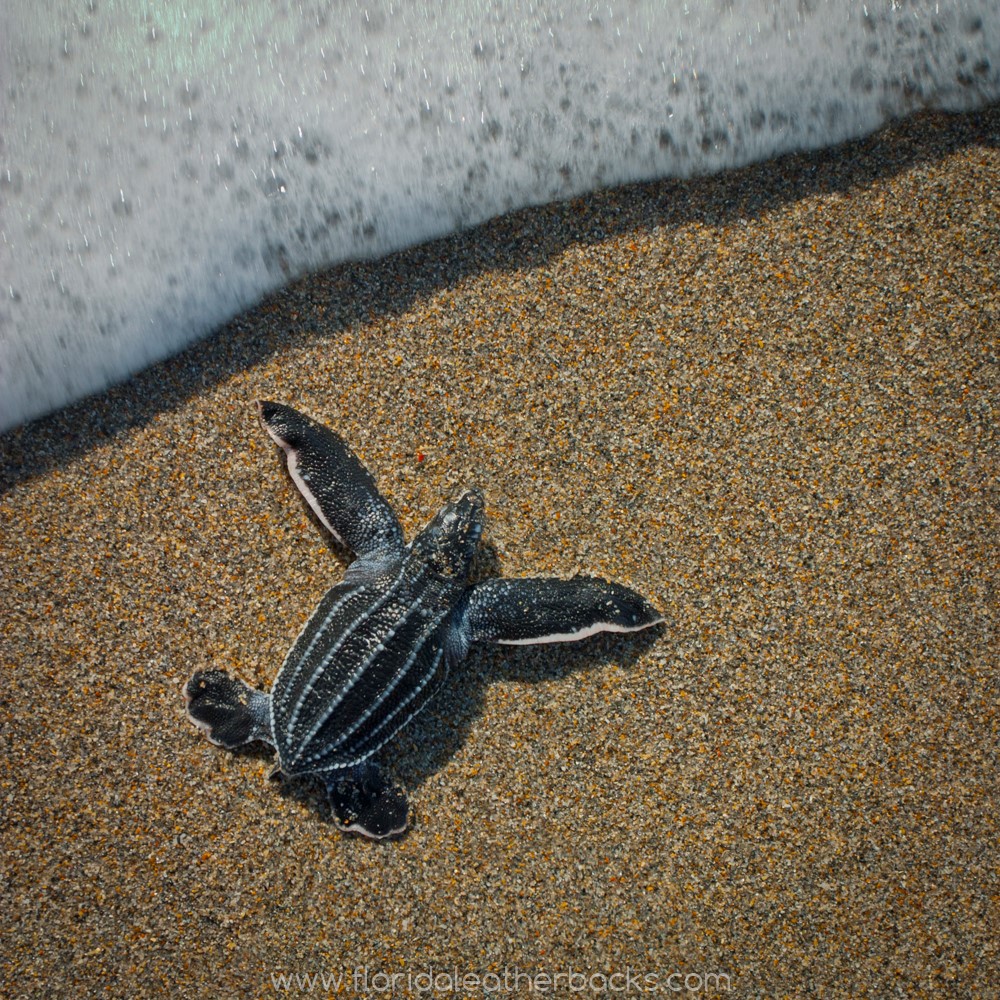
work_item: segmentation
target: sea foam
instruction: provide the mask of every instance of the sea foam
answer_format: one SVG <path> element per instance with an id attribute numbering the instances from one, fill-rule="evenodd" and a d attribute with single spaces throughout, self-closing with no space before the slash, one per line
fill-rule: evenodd
<path id="1" fill-rule="evenodd" d="M 504 211 L 638 179 L 709 172 L 865 134 L 894 117 L 925 107 L 965 110 L 1000 98 L 1000 8 L 994 0 L 723 0 L 610 3 L 523 2 L 457 3 L 188 0 L 159 4 L 128 0 L 11 0 L 0 13 L 0 81 L 3 87 L 0 181 L 0 431 L 100 389 L 185 346 L 296 274 L 347 259 L 374 256 L 482 221 Z"/>

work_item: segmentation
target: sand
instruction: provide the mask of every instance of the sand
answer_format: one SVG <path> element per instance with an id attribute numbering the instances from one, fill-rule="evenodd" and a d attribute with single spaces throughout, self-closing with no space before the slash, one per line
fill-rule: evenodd
<path id="1" fill-rule="evenodd" d="M 408 995 L 433 983 L 438 995 L 728 994 L 735 996 L 995 996 L 1000 975 L 998 835 L 997 451 L 1000 236 L 1000 107 L 970 116 L 925 115 L 857 143 L 690 182 L 663 181 L 524 212 L 381 261 L 336 268 L 291 285 L 202 344 L 110 391 L 0 438 L 2 829 L 0 991 L 4 996 L 275 997 L 288 983 L 349 995 Z M 401 841 L 376 844 L 338 834 L 318 787 L 268 782 L 269 753 L 215 749 L 185 719 L 180 687 L 193 670 L 217 665 L 265 688 L 314 603 L 345 569 L 344 555 L 319 531 L 254 417 L 257 397 L 288 401 L 339 429 L 365 459 L 411 535 L 465 483 L 483 488 L 490 521 L 479 573 L 600 574 L 636 586 L 664 611 L 667 625 L 637 637 L 605 635 L 578 645 L 476 649 L 443 694 L 382 758 L 410 791 L 414 825 Z"/>

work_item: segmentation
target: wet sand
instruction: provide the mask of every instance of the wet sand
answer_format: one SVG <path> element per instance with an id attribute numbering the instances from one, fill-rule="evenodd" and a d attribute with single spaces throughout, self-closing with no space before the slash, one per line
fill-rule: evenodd
<path id="1" fill-rule="evenodd" d="M 860 142 L 705 179 L 636 186 L 524 212 L 378 262 L 340 267 L 296 283 L 202 344 L 113 390 L 0 438 L 2 823 L 0 990 L 5 996 L 275 996 L 284 974 L 344 976 L 343 995 L 416 992 L 433 969 L 438 992 L 585 995 L 605 984 L 620 994 L 775 996 L 988 996 L 997 988 L 1000 914 L 997 637 L 1000 200 L 1000 107 L 973 116 L 922 116 Z M 666 613 L 664 628 L 573 645 L 476 649 L 446 691 L 382 758 L 411 792 L 413 827 L 399 842 L 375 844 L 337 833 L 318 787 L 272 783 L 264 750 L 229 754 L 210 745 L 185 719 L 180 687 L 194 669 L 218 665 L 266 688 L 309 611 L 346 565 L 302 503 L 254 414 L 255 398 L 286 400 L 339 429 L 369 464 L 410 536 L 466 483 L 483 488 L 490 522 L 479 573 L 601 575 L 636 586 Z"/>

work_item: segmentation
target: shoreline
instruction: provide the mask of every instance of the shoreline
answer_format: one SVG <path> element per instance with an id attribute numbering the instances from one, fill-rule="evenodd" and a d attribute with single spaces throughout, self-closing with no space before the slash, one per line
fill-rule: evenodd
<path id="1" fill-rule="evenodd" d="M 923 115 L 857 142 L 701 179 L 637 185 L 521 212 L 378 261 L 340 266 L 293 283 L 200 344 L 100 395 L 0 437 L 4 698 L 3 865 L 7 909 L 0 977 L 14 996 L 40 996 L 106 988 L 140 996 L 208 989 L 221 996 L 274 993 L 272 975 L 359 969 L 559 972 L 730 975 L 734 995 L 986 992 L 1000 968 L 991 926 L 997 892 L 996 552 L 1000 105 L 969 116 Z M 282 399 L 335 426 L 361 455 L 399 515 L 408 539 L 464 484 L 483 488 L 489 518 L 481 571 L 512 576 L 594 573 L 635 586 L 667 615 L 654 634 L 544 647 L 480 649 L 383 759 L 410 790 L 414 825 L 401 841 L 375 845 L 339 835 L 316 788 L 268 783 L 269 755 L 213 748 L 185 721 L 180 687 L 193 670 L 215 665 L 265 687 L 314 604 L 346 566 L 307 513 L 253 414 L 255 398 Z"/>

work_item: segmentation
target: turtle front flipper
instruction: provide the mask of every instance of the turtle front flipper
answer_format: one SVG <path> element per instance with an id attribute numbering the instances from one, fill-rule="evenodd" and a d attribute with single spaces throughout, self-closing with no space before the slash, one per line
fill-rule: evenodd
<path id="1" fill-rule="evenodd" d="M 233 749 L 258 740 L 274 745 L 270 719 L 270 697 L 219 670 L 196 672 L 184 686 L 188 718 L 205 733 L 210 742 L 228 749 Z"/>
<path id="2" fill-rule="evenodd" d="M 507 579 L 491 579 L 470 588 L 463 599 L 455 624 L 458 637 L 465 642 L 487 641 L 505 644 L 528 644 L 579 640 L 602 631 L 625 632 L 637 631 L 662 622 L 664 617 L 635 590 L 602 579 L 578 576 L 568 580 L 551 578 Z"/>
<path id="3" fill-rule="evenodd" d="M 257 406 L 262 424 L 270 436 L 286 454 L 288 472 L 299 491 L 325 527 L 340 541 L 362 558 L 400 555 L 404 548 L 403 533 L 395 514 L 377 488 L 374 478 L 339 435 L 285 404 L 258 400 Z"/>
<path id="4" fill-rule="evenodd" d="M 387 778 L 378 766 L 368 760 L 360 764 L 329 774 L 326 779 L 329 801 L 342 831 L 356 833 L 371 839 L 381 839 L 400 834 L 406 830 L 408 823 L 408 802 L 402 789 Z"/>

